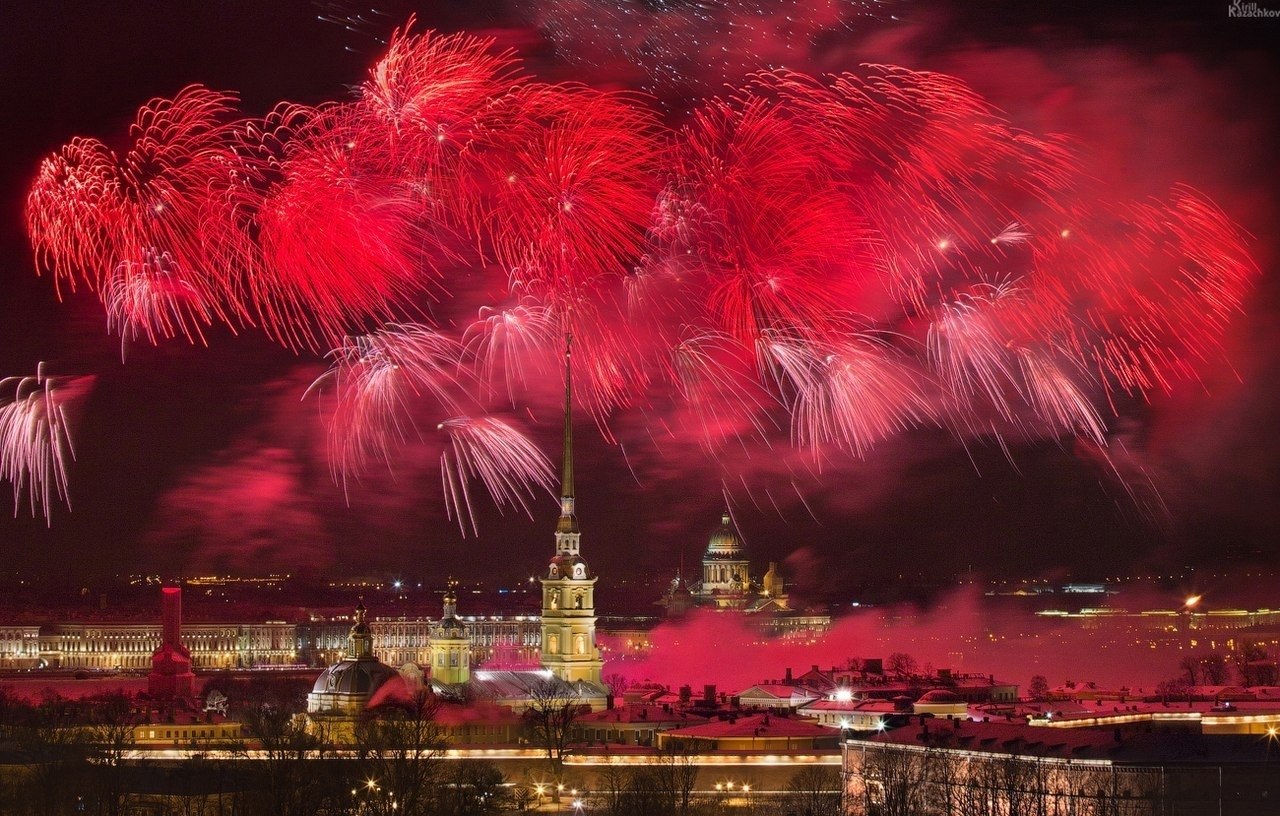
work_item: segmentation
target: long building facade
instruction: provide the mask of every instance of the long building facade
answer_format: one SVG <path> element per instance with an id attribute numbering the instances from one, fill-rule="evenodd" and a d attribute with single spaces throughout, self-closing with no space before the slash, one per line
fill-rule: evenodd
<path id="1" fill-rule="evenodd" d="M 48 624 L 0 624 L 0 669 L 30 669 L 143 670 L 151 667 L 151 655 L 162 643 L 162 624 L 150 621 L 126 622 L 85 621 Z M 298 665 L 327 666 L 345 657 L 351 623 L 347 618 L 298 621 L 184 623 L 182 639 L 190 651 L 194 668 L 205 670 Z M 471 643 L 471 658 L 474 665 L 526 665 L 538 662 L 541 643 L 541 627 L 538 615 L 506 617 L 475 617 L 466 619 Z M 388 664 L 427 663 L 431 629 L 439 622 L 428 617 L 371 619 L 374 651 Z"/>

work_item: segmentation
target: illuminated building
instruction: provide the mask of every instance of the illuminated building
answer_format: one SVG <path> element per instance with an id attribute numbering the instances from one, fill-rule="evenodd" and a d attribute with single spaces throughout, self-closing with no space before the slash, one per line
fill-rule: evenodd
<path id="1" fill-rule="evenodd" d="M 743 708 L 780 709 L 796 709 L 820 699 L 821 695 L 800 685 L 763 683 L 754 685 L 732 695 Z"/>
<path id="2" fill-rule="evenodd" d="M 750 564 L 745 555 L 741 539 L 732 523 L 730 515 L 727 510 L 722 515 L 720 527 L 714 530 L 710 536 L 702 562 L 702 578 L 689 588 L 698 604 L 718 608 L 744 608 L 757 599 L 753 595 L 754 586 L 749 575 Z"/>
<path id="3" fill-rule="evenodd" d="M 770 562 L 767 571 L 759 581 L 752 579 L 746 549 L 729 513 L 725 510 L 718 526 L 710 533 L 701 564 L 701 577 L 686 583 L 682 565 L 666 594 L 657 604 L 665 606 L 667 617 L 681 617 L 694 609 L 738 612 L 745 616 L 745 621 L 759 630 L 762 636 L 771 638 L 808 639 L 820 636 L 830 629 L 831 617 L 824 613 L 792 609 L 783 577 L 775 562 Z"/>
<path id="4" fill-rule="evenodd" d="M 470 641 L 467 628 L 457 616 L 456 582 L 451 579 L 443 601 L 443 614 L 438 624 L 431 631 L 428 664 L 432 679 L 447 684 L 464 684 L 470 679 Z"/>
<path id="5" fill-rule="evenodd" d="M 1057 731 L 1015 723 L 994 723 L 914 718 L 910 724 L 842 742 L 844 813 L 852 816 L 891 813 L 1173 814 L 1258 814 L 1274 812 L 1274 798 L 1280 791 L 1280 779 L 1266 761 L 1274 746 L 1253 736 L 1207 736 L 1175 726 L 1092 727 Z"/>
<path id="6" fill-rule="evenodd" d="M 459 616 L 469 633 L 471 650 L 470 664 L 474 666 L 491 663 L 502 665 L 536 665 L 542 634 L 538 615 L 498 616 Z M 412 663 L 425 665 L 429 662 L 431 631 L 439 622 L 425 617 L 402 617 L 390 618 L 372 617 L 369 622 L 374 641 L 374 651 L 388 664 L 396 666 Z M 296 624 L 297 662 L 313 665 L 328 665 L 346 655 L 348 624 L 346 620 L 321 619 Z"/>
<path id="7" fill-rule="evenodd" d="M 556 550 L 541 581 L 543 593 L 541 624 L 541 664 L 555 676 L 566 682 L 583 681 L 600 686 L 603 663 L 596 640 L 594 589 L 597 580 L 580 553 L 580 533 L 575 513 L 572 450 L 572 399 L 570 353 L 566 347 L 565 421 L 563 443 L 561 510 L 555 533 Z"/>
<path id="8" fill-rule="evenodd" d="M 684 711 L 676 711 L 673 707 L 644 704 L 628 704 L 611 709 L 594 712 L 580 716 L 573 724 L 574 741 L 606 743 L 653 747 L 658 733 L 669 730 L 703 724 L 708 721 L 706 717 Z"/>
<path id="9" fill-rule="evenodd" d="M 33 624 L 22 625 L 16 624 L 0 625 L 0 669 L 31 668 L 38 664 L 40 652 L 40 626 Z"/>
<path id="10" fill-rule="evenodd" d="M 151 671 L 148 676 L 148 693 L 152 699 L 173 700 L 188 700 L 194 698 L 194 677 L 190 652 L 181 640 L 181 587 L 162 587 L 162 642 L 153 653 Z"/>
<path id="11" fill-rule="evenodd" d="M 787 753 L 818 750 L 838 747 L 839 734 L 807 720 L 773 714 L 743 715 L 731 715 L 726 719 L 664 731 L 657 735 L 658 748 L 662 749 L 681 747 L 697 750 L 730 751 L 749 751 Z"/>
<path id="12" fill-rule="evenodd" d="M 316 680 L 307 698 L 307 711 L 313 722 L 348 720 L 357 716 L 363 711 L 374 694 L 383 683 L 397 675 L 396 671 L 378 660 L 373 653 L 373 641 L 364 606 L 360 604 L 356 609 L 355 620 L 349 632 L 349 656 L 326 669 Z"/>

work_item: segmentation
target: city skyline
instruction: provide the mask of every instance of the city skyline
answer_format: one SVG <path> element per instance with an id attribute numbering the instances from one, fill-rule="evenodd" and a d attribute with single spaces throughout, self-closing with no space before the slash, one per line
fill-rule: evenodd
<path id="1" fill-rule="evenodd" d="M 778 560 L 799 585 L 820 596 L 853 580 L 888 581 L 925 563 L 947 581 L 967 569 L 990 574 L 1103 576 L 1124 568 L 1218 565 L 1220 557 L 1274 565 L 1275 510 L 1263 500 L 1274 491 L 1276 438 L 1264 429 L 1277 406 L 1267 375 L 1275 370 L 1274 202 L 1267 200 L 1266 137 L 1275 131 L 1275 106 L 1243 76 L 1274 75 L 1274 65 L 1256 53 L 1257 35 L 1218 18 L 1151 22 L 1160 36 L 1140 43 L 1141 27 L 1099 12 L 1097 39 L 1080 41 L 1082 21 L 1054 19 L 1021 45 L 1009 42 L 1013 20 L 974 37 L 979 19 L 944 5 L 902 6 L 900 19 L 862 18 L 798 58 L 801 70 L 843 70 L 869 60 L 944 71 L 973 86 L 1015 126 L 1039 137 L 1056 130 L 1074 133 L 1105 179 L 1123 194 L 1141 200 L 1184 182 L 1205 192 L 1254 236 L 1248 249 L 1263 271 L 1226 331 L 1223 357 L 1150 402 L 1093 392 L 1114 463 L 1126 476 L 1113 480 L 1078 437 L 1043 432 L 987 438 L 922 422 L 877 441 L 865 457 L 825 450 L 819 468 L 804 450 L 781 455 L 790 434 L 782 427 L 753 450 L 732 442 L 707 455 L 679 423 L 693 417 L 641 399 L 610 415 L 607 440 L 588 419 L 578 422 L 579 506 L 595 569 L 674 572 L 682 553 L 694 560 L 727 502 L 757 564 Z M 280 98 L 311 104 L 339 98 L 364 76 L 382 48 L 370 35 L 318 18 L 346 12 L 342 3 L 298 11 L 157 11 L 141 19 L 105 10 L 64 20 L 55 12 L 24 8 L 10 34 L 20 64 L 6 109 L 15 110 L 3 172 L 5 286 L 13 293 L 0 308 L 2 376 L 32 376 L 41 360 L 53 376 L 97 378 L 76 406 L 71 429 L 77 453 L 68 475 L 71 511 L 55 501 L 49 526 L 24 505 L 0 529 L 13 566 L 30 571 L 191 573 L 253 565 L 323 575 L 369 566 L 373 573 L 416 561 L 457 564 L 442 570 L 467 574 L 469 551 L 536 569 L 548 547 L 554 497 L 536 494 L 532 520 L 510 506 L 499 516 L 487 497 L 476 500 L 478 535 L 445 518 L 433 425 L 419 422 L 426 444 L 408 443 L 393 456 L 395 479 L 375 464 L 359 481 L 334 480 L 316 400 L 302 395 L 327 366 L 321 350 L 285 350 L 254 328 L 206 328 L 207 347 L 180 337 L 151 343 L 108 333 L 101 306 L 83 289 L 57 303 L 52 272 L 37 278 L 20 208 L 40 159 L 74 136 L 93 136 L 119 150 L 137 106 L 194 82 L 238 92 L 243 113 L 262 116 Z M 677 125 L 686 120 L 677 103 L 698 91 L 626 75 L 610 54 L 564 59 L 547 50 L 579 41 L 582 29 L 563 30 L 563 10 L 546 3 L 544 18 L 526 21 L 498 4 L 467 12 L 450 5 L 437 20 L 420 10 L 418 28 L 492 32 L 524 58 L 524 70 L 540 79 L 643 88 L 659 96 L 661 115 Z M 558 381 L 552 376 L 512 412 L 545 456 L 556 458 Z M 102 45 L 103 37 L 129 43 L 139 60 L 125 60 Z M 1214 34 L 1194 43 L 1180 26 L 1201 21 Z M 1170 145 L 1175 122 L 1198 134 Z M 1110 77 L 1088 62 L 1109 59 Z M 380 22 L 384 36 L 405 20 Z M 769 64 L 783 52 L 761 49 Z M 1016 81 L 1005 65 L 1024 67 Z"/>

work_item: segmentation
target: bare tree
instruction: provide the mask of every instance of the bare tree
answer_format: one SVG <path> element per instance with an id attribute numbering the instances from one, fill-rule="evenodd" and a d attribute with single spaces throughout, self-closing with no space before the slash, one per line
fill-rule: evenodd
<path id="1" fill-rule="evenodd" d="M 866 754 L 858 768 L 858 788 L 861 795 L 864 813 L 874 813 L 880 816 L 914 816 L 925 811 L 925 765 L 923 758 L 913 752 L 900 748 L 886 746 Z"/>
<path id="2" fill-rule="evenodd" d="M 1179 662 L 1178 667 L 1182 676 L 1186 681 L 1187 685 L 1192 686 L 1196 686 L 1201 684 L 1201 666 L 1200 659 L 1194 655 L 1186 655 Z"/>
<path id="3" fill-rule="evenodd" d="M 124 806 L 123 774 L 125 757 L 134 748 L 136 719 L 132 698 L 118 692 L 90 700 L 85 714 L 90 723 L 85 730 L 86 739 L 92 747 L 91 758 L 97 767 L 98 797 L 100 806 L 105 806 L 106 816 L 119 816 Z"/>
<path id="4" fill-rule="evenodd" d="M 1207 652 L 1200 657 L 1201 675 L 1205 684 L 1218 686 L 1225 685 L 1228 681 L 1228 665 L 1225 657 L 1220 652 Z"/>
<path id="5" fill-rule="evenodd" d="M 380 706 L 367 712 L 353 729 L 363 778 L 376 781 L 381 792 L 368 810 L 372 814 L 416 816 L 429 813 L 441 768 L 440 763 L 447 743 L 435 719 L 439 703 L 427 687 L 415 691 L 405 702 Z"/>
<path id="6" fill-rule="evenodd" d="M 563 777 L 564 758 L 570 753 L 570 737 L 571 727 L 581 714 L 584 707 L 580 698 L 572 688 L 555 677 L 541 679 L 530 688 L 530 700 L 524 716 L 534 743 L 545 750 L 555 781 L 560 781 Z"/>
<path id="7" fill-rule="evenodd" d="M 1256 641 L 1240 640 L 1231 658 L 1241 682 L 1244 686 L 1274 685 L 1277 679 L 1277 666 L 1275 661 L 1270 659 L 1264 645 Z"/>
<path id="8" fill-rule="evenodd" d="M 838 769 L 830 766 L 809 766 L 795 773 L 788 782 L 789 805 L 791 810 L 811 816 L 838 816 L 841 812 L 841 781 Z"/>
<path id="9" fill-rule="evenodd" d="M 474 761 L 460 760 L 449 763 L 447 773 L 439 790 L 439 797 L 434 808 L 429 811 L 434 816 L 468 816 L 501 812 L 509 803 L 503 775 L 496 765 L 487 761 Z"/>
<path id="10" fill-rule="evenodd" d="M 86 730 L 79 721 L 78 711 L 71 701 L 51 692 L 43 696 L 38 705 L 23 707 L 22 711 L 16 712 L 10 734 L 20 753 L 25 757 L 28 773 L 19 797 L 35 816 L 53 816 L 74 811 L 77 794 L 72 793 L 87 776 L 90 747 Z"/>
<path id="11" fill-rule="evenodd" d="M 691 800 L 699 770 L 695 760 L 694 749 L 678 740 L 659 750 L 656 774 L 660 790 L 665 793 L 669 804 L 668 812 L 677 813 L 686 816 L 690 812 Z"/>
<path id="12" fill-rule="evenodd" d="M 617 757 L 610 756 L 606 765 L 598 776 L 599 791 L 605 807 L 605 812 L 613 816 L 621 816 L 624 812 L 624 803 L 631 776 L 629 767 L 620 763 Z"/>
<path id="13" fill-rule="evenodd" d="M 1032 677 L 1028 686 L 1028 694 L 1031 700 L 1036 701 L 1046 701 L 1049 697 L 1049 683 L 1044 675 L 1037 674 Z"/>
<path id="14" fill-rule="evenodd" d="M 622 695 L 631 686 L 631 682 L 621 673 L 613 672 L 603 677 L 603 683 L 608 688 L 611 702 Z"/>
<path id="15" fill-rule="evenodd" d="M 661 781 L 655 769 L 651 767 L 638 766 L 631 774 L 626 793 L 622 801 L 622 808 L 617 816 L 651 816 L 651 814 L 670 814 L 674 806 L 668 791 L 663 790 Z"/>
<path id="16" fill-rule="evenodd" d="M 278 816 L 309 816 L 324 807 L 341 800 L 345 785 L 319 762 L 327 753 L 326 730 L 317 723 L 309 727 L 303 718 L 280 705 L 263 703 L 246 709 L 243 715 L 245 729 L 257 745 L 259 759 L 256 765 L 262 775 L 269 812 Z"/>
<path id="17" fill-rule="evenodd" d="M 885 663 L 886 670 L 900 680 L 914 675 L 918 670 L 918 663 L 910 654 L 902 652 L 890 653 Z"/>

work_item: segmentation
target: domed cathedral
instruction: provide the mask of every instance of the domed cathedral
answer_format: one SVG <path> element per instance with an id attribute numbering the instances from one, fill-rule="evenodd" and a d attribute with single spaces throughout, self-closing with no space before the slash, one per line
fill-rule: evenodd
<path id="1" fill-rule="evenodd" d="M 771 562 L 768 570 L 760 581 L 753 580 L 750 573 L 751 566 L 740 535 L 727 509 L 721 516 L 720 525 L 711 532 L 702 560 L 701 578 L 685 584 L 682 566 L 665 597 L 657 603 L 666 606 L 668 616 L 679 617 L 693 607 L 750 612 L 781 612 L 789 609 L 784 583 L 775 563 Z"/>
<path id="2" fill-rule="evenodd" d="M 567 682 L 584 681 L 601 686 L 603 661 L 596 643 L 594 589 L 597 579 L 580 553 L 580 533 L 575 513 L 572 449 L 572 402 L 570 341 L 566 339 L 565 362 L 565 419 L 563 443 L 561 510 L 555 533 L 556 550 L 541 581 L 543 591 L 541 625 L 541 665 L 556 677 Z"/>
<path id="3" fill-rule="evenodd" d="M 711 533 L 703 559 L 702 579 L 698 593 L 718 607 L 738 607 L 744 605 L 745 597 L 752 592 L 752 582 L 749 574 L 750 566 L 739 535 L 732 522 L 730 515 L 726 509 L 722 516 L 720 526 Z"/>
<path id="4" fill-rule="evenodd" d="M 366 610 L 362 602 L 356 607 L 354 623 L 349 634 L 348 656 L 320 674 L 307 698 L 307 711 L 313 722 L 328 720 L 352 720 L 359 715 L 382 684 L 398 674 L 396 670 L 380 662 L 373 654 L 373 637 L 366 618 Z"/>
<path id="5" fill-rule="evenodd" d="M 457 615 L 457 602 L 456 589 L 459 583 L 451 578 L 444 596 L 442 616 L 438 624 L 431 629 L 429 643 L 429 670 L 433 684 L 452 685 L 468 683 L 470 677 L 470 659 L 471 651 L 470 634 L 466 626 Z"/>

